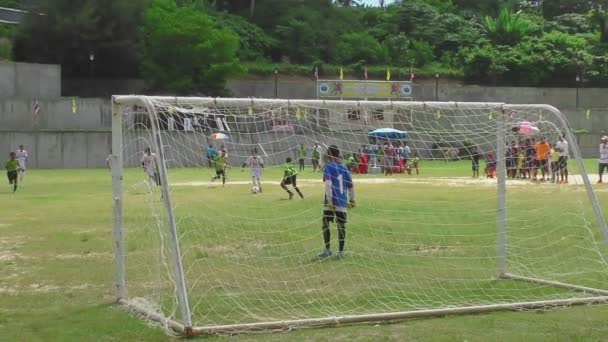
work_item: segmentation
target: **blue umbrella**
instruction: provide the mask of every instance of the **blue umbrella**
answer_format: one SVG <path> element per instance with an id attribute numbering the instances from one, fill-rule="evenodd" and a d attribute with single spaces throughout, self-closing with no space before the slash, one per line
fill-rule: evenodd
<path id="1" fill-rule="evenodd" d="M 398 130 L 393 128 L 381 128 L 368 133 L 368 136 L 371 137 L 385 139 L 397 140 L 400 139 L 405 139 L 409 136 L 407 132 Z"/>

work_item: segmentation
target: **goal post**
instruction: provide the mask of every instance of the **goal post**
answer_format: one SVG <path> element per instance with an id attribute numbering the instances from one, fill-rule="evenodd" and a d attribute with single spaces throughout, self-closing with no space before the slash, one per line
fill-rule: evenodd
<path id="1" fill-rule="evenodd" d="M 357 101 L 131 96 L 112 97 L 112 151 L 111 156 L 116 300 L 148 321 L 185 335 L 284 330 L 305 327 L 509 310 L 535 309 L 608 302 L 608 228 L 572 130 L 562 112 L 549 105 L 490 103 L 387 101 Z M 359 206 L 348 213 L 346 258 L 322 260 L 313 257 L 322 241 L 320 223 L 322 192 L 320 174 L 309 170 L 313 150 L 323 155 L 328 145 L 337 145 L 353 175 Z M 228 163 L 239 168 L 255 150 L 264 161 L 263 194 L 251 195 L 250 177 L 225 168 L 226 186 L 208 181 L 216 170 L 207 154 L 210 149 L 226 150 Z M 550 159 L 546 166 L 527 155 L 533 143 L 543 139 L 553 144 L 564 138 L 570 157 L 568 184 L 552 184 L 549 179 L 564 177 Z M 282 168 L 288 156 L 295 162 L 304 157 L 306 166 L 298 175 L 298 184 L 307 195 L 300 201 L 280 201 Z M 526 171 L 548 179 L 543 185 L 518 178 Z M 376 129 L 391 129 L 399 135 L 382 136 Z M 482 177 L 473 179 L 474 173 L 477 158 Z"/>

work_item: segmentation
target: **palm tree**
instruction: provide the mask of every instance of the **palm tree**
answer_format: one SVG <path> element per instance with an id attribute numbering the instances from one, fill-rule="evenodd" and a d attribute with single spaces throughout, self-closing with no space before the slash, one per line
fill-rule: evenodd
<path id="1" fill-rule="evenodd" d="M 486 32 L 486 34 L 494 43 L 504 45 L 516 45 L 530 30 L 530 23 L 526 20 L 520 17 L 519 13 L 512 15 L 508 8 L 502 8 L 497 18 L 493 18 L 489 16 L 486 16 L 483 22 L 483 26 Z"/>

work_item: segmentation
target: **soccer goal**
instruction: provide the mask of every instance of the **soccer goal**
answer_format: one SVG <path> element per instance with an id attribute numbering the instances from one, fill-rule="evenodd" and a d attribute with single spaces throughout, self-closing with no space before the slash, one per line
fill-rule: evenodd
<path id="1" fill-rule="evenodd" d="M 608 302 L 608 232 L 598 197 L 594 191 L 572 129 L 563 114 L 552 106 L 492 103 L 356 101 L 113 96 L 112 161 L 116 287 L 117 300 L 149 321 L 181 334 L 228 334 L 244 332 L 283 330 L 306 327 L 509 310 L 544 309 L 563 306 Z M 348 211 L 345 257 L 318 259 L 315 254 L 323 247 L 321 224 L 324 190 L 321 171 L 327 146 L 337 145 L 353 177 L 358 206 Z M 304 198 L 289 199 L 279 185 L 287 158 L 292 158 Z M 263 193 L 253 194 L 249 169 L 239 169 L 254 149 L 264 161 Z M 226 183 L 211 180 L 217 169 L 209 155 L 227 153 Z M 533 144 L 545 142 L 565 148 L 549 150 Z M 332 243 L 335 249 L 337 233 L 332 229 Z M 313 170 L 313 155 L 321 165 Z M 301 157 L 305 168 L 299 171 Z"/>

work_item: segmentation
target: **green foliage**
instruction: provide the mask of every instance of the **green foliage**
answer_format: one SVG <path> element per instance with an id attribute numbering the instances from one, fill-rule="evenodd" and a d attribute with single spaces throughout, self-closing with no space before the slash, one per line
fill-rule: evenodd
<path id="1" fill-rule="evenodd" d="M 542 1 L 542 13 L 545 18 L 550 19 L 559 16 L 563 14 L 574 13 L 585 13 L 592 9 L 594 5 L 593 1 L 594 2 L 598 4 L 603 3 L 605 8 L 606 1 L 594 1 L 571 0 L 553 0 L 549 1 Z"/>
<path id="2" fill-rule="evenodd" d="M 373 36 L 367 33 L 350 33 L 342 36 L 337 45 L 337 61 L 346 64 L 351 64 L 362 61 L 365 63 L 374 64 L 382 64 L 386 62 L 387 58 L 387 51 Z"/>
<path id="3" fill-rule="evenodd" d="M 423 41 L 419 41 L 413 40 L 410 45 L 410 49 L 407 51 L 406 58 L 410 63 L 417 67 L 423 66 L 433 61 L 434 58 L 432 46 L 428 43 Z"/>
<path id="4" fill-rule="evenodd" d="M 525 37 L 520 44 L 513 46 L 495 46 L 488 44 L 472 49 L 465 49 L 461 54 L 465 75 L 469 79 L 473 81 L 532 86 L 537 86 L 541 84 L 569 84 L 580 73 L 584 70 L 591 68 L 593 61 L 593 56 L 587 52 L 588 44 L 584 38 L 569 35 L 565 33 L 554 31 L 539 37 Z"/>
<path id="5" fill-rule="evenodd" d="M 239 44 L 237 36 L 230 30 L 217 28 L 216 24 L 211 17 L 192 5 L 182 6 L 176 6 L 172 0 L 153 0 L 152 5 L 146 13 L 145 28 L 145 57 L 143 65 L 143 75 L 155 88 L 168 90 L 184 95 L 202 93 L 208 95 L 221 95 L 227 78 L 241 75 L 245 70 L 236 57 Z"/>
<path id="6" fill-rule="evenodd" d="M 523 37 L 527 35 L 530 30 L 530 22 L 524 19 L 517 14 L 513 16 L 508 8 L 502 8 L 497 18 L 487 16 L 484 18 L 483 25 L 487 35 L 490 40 L 497 44 L 504 45 L 516 45 Z"/>
<path id="7" fill-rule="evenodd" d="M 589 19 L 586 15 L 582 14 L 572 13 L 568 13 L 555 17 L 552 21 L 548 21 L 546 24 L 547 31 L 558 31 L 567 33 L 572 34 L 583 33 L 591 31 Z"/>
<path id="8" fill-rule="evenodd" d="M 590 20 L 594 24 L 600 35 L 600 42 L 608 42 L 608 12 L 605 10 L 594 10 L 589 13 Z"/>
<path id="9" fill-rule="evenodd" d="M 11 60 L 12 54 L 12 45 L 10 41 L 6 38 L 4 38 L 0 37 L 0 61 L 5 60 Z"/>
<path id="10" fill-rule="evenodd" d="M 127 77 L 136 75 L 140 59 L 139 52 L 140 31 L 146 0 L 109 0 L 102 2 L 94 0 L 83 0 L 75 2 L 70 0 L 39 0 L 33 10 L 32 13 L 45 13 L 45 15 L 28 15 L 20 26 L 14 44 L 14 56 L 21 61 L 41 63 L 61 64 L 64 76 L 73 77 L 88 77 L 93 71 L 95 75 L 106 77 Z M 90 53 L 96 56 L 93 64 L 89 59 Z"/>
<path id="11" fill-rule="evenodd" d="M 239 36 L 240 46 L 238 53 L 239 59 L 245 61 L 264 60 L 269 54 L 272 48 L 276 46 L 277 42 L 259 27 L 242 17 L 222 12 L 217 15 L 217 22 L 220 27 L 226 28 L 231 30 Z"/>
<path id="12" fill-rule="evenodd" d="M 19 4 L 19 0 L 0 0 L 0 7 L 15 8 L 20 8 Z"/>

